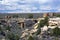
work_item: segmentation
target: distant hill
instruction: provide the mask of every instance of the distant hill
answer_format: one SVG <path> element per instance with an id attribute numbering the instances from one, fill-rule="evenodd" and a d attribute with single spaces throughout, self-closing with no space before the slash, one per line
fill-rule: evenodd
<path id="1" fill-rule="evenodd" d="M 7 14 L 8 13 L 2 14 L 1 12 L 0 17 L 10 16 L 17 15 L 21 18 L 28 18 L 28 16 L 29 14 L 33 14 L 33 18 L 36 18 L 44 16 L 43 15 L 43 13 L 18 13 L 19 14 L 15 13 Z"/>
<path id="2" fill-rule="evenodd" d="M 43 15 L 44 13 L 0 13 L 0 18 L 4 18 L 6 16 L 10 16 L 17 15 L 21 18 L 28 18 L 28 16 L 29 14 L 33 14 L 33 18 L 36 18 L 43 17 Z M 53 14 L 58 15 L 56 14 L 60 15 L 60 12 L 56 12 Z M 49 12 L 49 14 L 50 14 L 50 13 Z"/>

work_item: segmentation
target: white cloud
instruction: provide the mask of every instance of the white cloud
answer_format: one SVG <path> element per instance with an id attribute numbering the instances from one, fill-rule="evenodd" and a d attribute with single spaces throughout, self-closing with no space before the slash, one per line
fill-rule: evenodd
<path id="1" fill-rule="evenodd" d="M 4 8 L 0 8 L 0 10 L 6 10 Z"/>
<path id="2" fill-rule="evenodd" d="M 40 6 L 40 10 L 51 10 L 52 8 L 52 7 L 48 5 L 49 6 L 42 6 L 44 5 Z"/>
<path id="3" fill-rule="evenodd" d="M 0 4 L 8 5 L 12 5 L 14 3 L 18 1 L 19 0 L 2 0 L 1 2 L 0 0 Z"/>
<path id="4" fill-rule="evenodd" d="M 48 0 L 38 0 L 38 2 L 42 4 L 50 1 Z"/>
<path id="5" fill-rule="evenodd" d="M 59 7 L 54 8 L 58 11 L 56 12 L 60 12 L 60 7 Z"/>
<path id="6" fill-rule="evenodd" d="M 13 10 L 13 11 L 9 11 L 9 12 L 44 12 L 42 10 L 52 10 L 52 9 L 55 9 L 55 10 L 60 10 L 60 9 L 59 9 L 60 7 L 59 8 L 56 7 L 56 8 L 52 7 L 52 4 L 54 0 L 2 0 L 2 1 L 0 1 L 0 4 L 5 5 L 3 8 L 0 8 L 0 10 Z M 37 10 L 37 11 L 31 11 L 31 10 Z M 47 3 L 47 5 L 42 5 L 44 4 Z M 23 4 L 18 4 L 18 2 Z M 35 2 L 37 5 L 34 4 Z M 37 5 L 40 5 L 40 6 L 37 6 Z M 40 10 L 37 10 L 37 9 L 40 9 Z M 24 3 L 24 6 L 23 3 Z M 39 3 L 39 4 L 38 4 Z M 2 6 L 1 6 L 2 7 Z"/>

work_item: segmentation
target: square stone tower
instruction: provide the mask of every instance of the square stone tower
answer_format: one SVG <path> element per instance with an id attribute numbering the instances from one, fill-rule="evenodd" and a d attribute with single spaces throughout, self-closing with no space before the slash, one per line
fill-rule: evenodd
<path id="1" fill-rule="evenodd" d="M 54 15 L 54 13 L 45 13 L 44 12 L 43 17 L 50 16 L 48 17 L 53 17 Z"/>

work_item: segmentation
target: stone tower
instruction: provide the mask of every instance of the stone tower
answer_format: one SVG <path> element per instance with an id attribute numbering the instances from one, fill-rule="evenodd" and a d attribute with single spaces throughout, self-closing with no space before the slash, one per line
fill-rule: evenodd
<path id="1" fill-rule="evenodd" d="M 44 17 L 49 16 L 49 14 L 48 13 L 44 13 L 43 16 Z"/>
<path id="2" fill-rule="evenodd" d="M 45 13 L 44 12 L 43 17 L 50 16 L 48 17 L 53 17 L 54 15 L 54 13 Z"/>

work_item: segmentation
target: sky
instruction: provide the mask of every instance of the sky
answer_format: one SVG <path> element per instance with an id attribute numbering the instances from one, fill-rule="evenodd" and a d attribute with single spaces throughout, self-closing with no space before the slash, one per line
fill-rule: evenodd
<path id="1" fill-rule="evenodd" d="M 34 13 L 47 12 L 60 12 L 60 0 L 0 0 L 0 13 Z"/>

